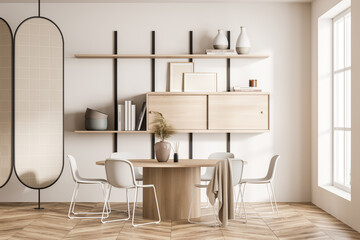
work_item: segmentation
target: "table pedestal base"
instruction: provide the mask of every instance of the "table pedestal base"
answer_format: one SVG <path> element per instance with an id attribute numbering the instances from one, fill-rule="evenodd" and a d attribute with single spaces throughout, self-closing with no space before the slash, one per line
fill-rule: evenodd
<path id="1" fill-rule="evenodd" d="M 194 184 L 200 184 L 200 173 L 201 175 L 200 167 L 186 167 L 184 168 L 143 168 L 143 179 L 144 185 L 149 184 L 154 184 L 157 194 L 161 218 L 165 220 L 170 220 L 187 219 L 191 202 L 191 198 L 194 188 Z M 149 219 L 157 219 L 157 212 L 155 200 L 152 188 L 144 188 L 143 197 L 143 217 Z M 200 190 L 196 188 L 194 194 L 191 218 L 195 218 L 200 217 Z"/>

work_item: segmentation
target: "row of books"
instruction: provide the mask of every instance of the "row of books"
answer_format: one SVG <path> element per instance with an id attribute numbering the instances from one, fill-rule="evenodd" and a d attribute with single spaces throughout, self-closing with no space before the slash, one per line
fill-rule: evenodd
<path id="1" fill-rule="evenodd" d="M 136 119 L 136 105 L 131 102 L 133 101 L 127 100 L 122 104 L 118 104 L 118 130 L 121 131 L 137 131 L 141 130 L 142 125 L 145 121 L 146 106 L 146 102 L 143 103 L 139 116 Z"/>

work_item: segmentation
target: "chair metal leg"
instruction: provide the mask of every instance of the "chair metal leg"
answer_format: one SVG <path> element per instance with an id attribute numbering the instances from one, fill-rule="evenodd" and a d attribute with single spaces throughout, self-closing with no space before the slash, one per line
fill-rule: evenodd
<path id="1" fill-rule="evenodd" d="M 272 212 L 260 212 L 263 214 L 274 214 L 274 206 L 275 204 L 275 209 L 277 213 L 278 217 L 279 215 L 279 213 L 278 208 L 274 191 L 273 186 L 271 182 L 267 183 L 265 183 L 268 191 L 270 203 L 272 207 Z M 247 219 L 247 213 L 252 214 L 258 214 L 258 212 L 246 212 L 245 209 L 245 204 L 242 200 L 243 208 L 245 215 L 245 219 Z M 264 217 L 265 216 L 259 217 L 261 216 L 255 217 L 257 216 L 253 216 L 250 218 L 262 218 L 273 217 L 269 215 Z M 246 183 L 244 183 L 244 185 L 242 193 L 242 197 L 244 196 Z M 267 184 L 270 184 L 270 191 L 269 189 Z M 239 215 L 241 218 L 241 212 L 240 210 Z"/>
<path id="2" fill-rule="evenodd" d="M 192 222 L 191 221 L 191 213 L 193 201 L 195 188 L 194 188 L 192 192 L 192 195 L 190 205 L 188 217 L 188 222 L 190 223 L 194 223 Z"/>
<path id="3" fill-rule="evenodd" d="M 127 210 L 128 216 L 127 218 L 111 220 L 105 221 L 104 219 L 108 218 L 110 213 L 109 214 L 108 212 L 106 217 L 104 217 L 105 211 L 108 207 L 110 196 L 110 192 L 111 194 L 110 188 L 106 196 L 104 205 L 102 214 L 101 221 L 103 223 L 108 223 L 112 222 L 125 221 L 130 219 L 130 211 L 129 202 L 128 193 L 128 189 L 126 189 L 127 206 Z"/>
<path id="4" fill-rule="evenodd" d="M 158 221 L 153 222 L 149 222 L 140 224 L 135 224 L 135 212 L 137 200 L 138 193 L 138 189 L 139 187 L 143 188 L 146 186 L 137 186 L 135 192 L 135 196 L 133 208 L 132 223 L 133 226 L 136 227 L 146 225 L 153 224 L 157 224 L 161 222 L 161 218 L 158 204 L 158 200 L 157 198 L 155 186 L 151 185 L 145 187 L 152 187 L 154 191 L 154 195 L 157 208 L 158 214 Z"/>
<path id="5" fill-rule="evenodd" d="M 279 216 L 279 213 L 276 199 L 275 192 L 271 181 L 270 183 L 271 189 L 273 197 L 274 203 L 275 203 L 275 207 L 277 212 L 277 216 Z"/>
<path id="6" fill-rule="evenodd" d="M 247 215 L 245 207 L 244 199 L 244 195 L 243 192 L 240 191 L 241 195 L 241 202 L 243 207 L 244 215 L 245 222 L 243 223 L 247 223 Z M 244 187 L 245 189 L 245 186 Z"/>
<path id="7" fill-rule="evenodd" d="M 239 188 L 235 203 L 236 203 L 235 206 L 235 214 L 238 208 L 238 202 L 240 194 L 241 186 L 239 183 L 238 188 Z"/>
<path id="8" fill-rule="evenodd" d="M 106 198 L 106 194 L 109 193 L 109 197 L 111 195 L 111 191 L 112 187 L 109 183 L 108 185 L 108 189 L 106 193 L 105 192 L 105 196 Z M 108 210 L 110 214 L 111 212 L 110 200 L 109 198 L 108 205 Z"/>
<path id="9" fill-rule="evenodd" d="M 205 199 L 207 199 L 207 203 L 206 207 L 201 207 L 202 209 L 207 208 L 210 206 L 210 203 L 208 198 Z M 205 184 L 209 182 L 210 181 L 202 181 L 200 182 L 205 182 Z"/>
<path id="10" fill-rule="evenodd" d="M 71 219 L 75 219 L 94 218 L 102 218 L 99 216 L 95 217 L 91 217 L 85 216 L 87 217 L 80 217 L 76 215 L 99 215 L 103 213 L 101 212 L 75 212 L 76 199 L 77 197 L 80 184 L 77 181 L 76 183 L 73 194 L 69 209 L 68 216 Z M 104 186 L 105 185 L 101 184 L 103 191 L 104 194 L 106 191 L 104 193 Z M 108 207 L 106 207 L 107 215 L 109 214 Z M 74 215 L 76 216 L 72 216 L 71 213 Z M 105 196 L 104 197 L 105 199 Z"/>
<path id="11" fill-rule="evenodd" d="M 76 183 L 74 189 L 71 201 L 69 208 L 68 214 L 68 218 L 70 218 L 70 219 L 74 217 L 71 217 L 71 212 L 73 209 L 73 204 L 75 199 L 75 195 L 78 187 L 78 183 Z"/>
<path id="12" fill-rule="evenodd" d="M 78 193 L 79 185 L 80 187 L 79 183 L 76 183 L 75 190 L 74 195 L 75 193 L 74 198 L 72 209 L 72 213 L 75 215 L 78 213 L 75 213 L 74 208 L 75 210 L 76 201 Z"/>
<path id="13" fill-rule="evenodd" d="M 241 204 L 239 210 L 239 214 L 238 214 L 240 218 L 242 218 L 241 215 L 241 210 L 243 210 L 244 214 L 245 224 L 247 221 L 247 214 L 245 206 L 244 197 L 245 190 L 246 186 L 246 184 L 245 182 L 242 191 L 241 188 L 242 184 L 240 184 L 239 189 L 239 191 L 241 199 Z"/>
<path id="14" fill-rule="evenodd" d="M 272 210 L 272 213 L 274 213 L 274 209 L 272 201 L 272 196 L 270 192 L 268 184 L 266 182 L 265 186 L 266 185 L 267 190 L 270 202 Z"/>
<path id="15" fill-rule="evenodd" d="M 217 217 L 215 208 L 215 204 L 211 207 L 213 207 L 213 212 L 215 221 L 213 222 L 205 222 L 195 221 L 191 220 L 191 212 L 193 203 L 194 195 L 196 188 L 195 186 L 193 189 L 191 200 L 190 209 L 189 208 L 188 222 L 194 224 L 199 224 L 208 226 L 212 226 L 217 227 L 215 226 L 220 226 L 220 225 L 217 220 Z"/>
<path id="16" fill-rule="evenodd" d="M 140 185 L 141 181 L 137 181 L 137 184 Z M 138 208 L 143 208 L 143 206 L 138 206 Z"/>

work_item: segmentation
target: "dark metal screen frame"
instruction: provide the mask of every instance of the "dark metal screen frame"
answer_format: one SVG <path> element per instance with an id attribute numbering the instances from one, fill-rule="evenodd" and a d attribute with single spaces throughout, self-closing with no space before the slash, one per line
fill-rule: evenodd
<path id="1" fill-rule="evenodd" d="M 0 21 L 3 21 L 8 28 L 11 36 L 11 45 L 12 43 L 11 50 L 11 76 L 11 125 L 11 163 L 10 172 L 8 177 L 6 181 L 0 187 L 1 188 L 5 186 L 9 181 L 12 175 L 14 167 L 14 114 L 15 116 L 14 111 L 15 110 L 14 105 L 14 63 L 15 65 L 14 56 L 15 56 L 14 51 L 14 36 L 12 30 L 10 26 L 6 20 L 0 17 Z"/>
<path id="2" fill-rule="evenodd" d="M 35 209 L 41 209 L 40 206 L 40 190 L 42 190 L 50 187 L 56 183 L 58 181 L 62 174 L 64 169 L 64 109 L 65 105 L 64 92 L 65 87 L 64 78 L 65 69 L 64 60 L 64 51 L 65 47 L 64 38 L 62 32 L 55 22 L 45 17 L 40 16 L 40 13 L 39 16 L 36 16 L 30 17 L 22 21 L 17 28 L 14 35 L 13 48 L 13 53 L 15 57 L 15 49 L 16 37 L 17 32 L 22 25 L 23 24 L 27 21 L 31 19 L 38 18 L 46 20 L 52 23 L 58 30 L 61 36 L 62 40 L 62 84 L 63 88 L 62 105 L 62 110 L 63 114 L 62 119 L 63 131 L 62 138 L 63 136 L 62 143 L 62 167 L 58 177 L 57 177 L 53 183 L 45 187 L 39 188 L 37 188 L 31 187 L 25 184 L 20 178 L 17 173 L 15 165 L 16 160 L 15 151 L 16 146 L 14 146 L 14 156 L 13 154 L 14 162 L 13 160 L 15 174 L 19 181 L 25 186 L 31 189 L 38 190 L 38 208 Z M 13 90 L 13 109 L 15 110 L 16 103 L 15 102 L 15 70 L 14 70 L 13 75 L 13 80 L 14 78 L 13 85 L 14 83 Z M 14 69 L 15 69 L 15 64 L 16 60 L 14 57 L 13 65 L 14 63 Z M 15 115 L 13 115 L 13 121 L 15 124 Z M 15 135 L 14 133 L 13 141 L 15 144 Z M 40 10 L 40 5 L 39 8 Z"/>

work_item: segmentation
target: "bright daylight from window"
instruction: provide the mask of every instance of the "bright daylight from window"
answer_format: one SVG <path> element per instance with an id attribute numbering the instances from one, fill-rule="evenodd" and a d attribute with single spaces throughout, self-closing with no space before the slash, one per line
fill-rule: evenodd
<path id="1" fill-rule="evenodd" d="M 351 186 L 351 13 L 349 8 L 348 10 L 335 17 L 333 20 L 333 44 L 334 48 L 333 57 L 333 122 L 333 174 L 334 174 L 333 181 L 334 186 L 350 192 Z"/>

